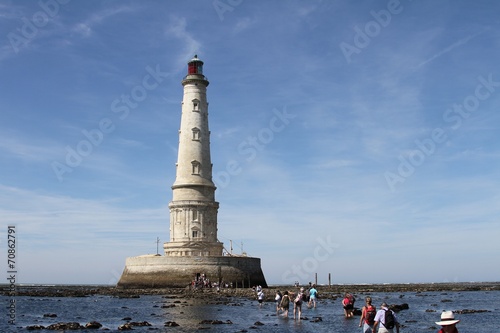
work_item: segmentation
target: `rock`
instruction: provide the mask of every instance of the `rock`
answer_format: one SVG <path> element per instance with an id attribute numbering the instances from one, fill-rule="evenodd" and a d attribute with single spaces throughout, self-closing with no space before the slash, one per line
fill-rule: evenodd
<path id="1" fill-rule="evenodd" d="M 465 309 L 461 310 L 457 310 L 453 311 L 454 313 L 459 314 L 464 314 L 477 313 L 488 312 L 492 312 L 489 310 L 478 310 L 468 309 Z"/>
<path id="2" fill-rule="evenodd" d="M 69 322 L 67 323 L 58 323 L 50 325 L 45 328 L 48 330 L 79 330 L 84 328 L 83 326 L 76 322 Z"/>
<path id="3" fill-rule="evenodd" d="M 254 326 L 263 326 L 264 324 L 262 322 L 258 321 L 254 323 Z"/>
<path id="4" fill-rule="evenodd" d="M 409 305 L 406 303 L 402 303 L 404 304 L 398 304 L 400 305 L 394 304 L 390 305 L 389 308 L 395 312 L 399 312 L 403 310 L 407 310 L 409 309 Z"/>
<path id="5" fill-rule="evenodd" d="M 249 299 L 255 299 L 255 292 L 250 288 L 233 288 L 223 289 L 223 295 L 214 288 L 205 288 L 202 290 L 192 290 L 188 288 L 135 288 L 131 289 L 112 287 L 76 286 L 17 286 L 17 296 L 56 297 L 84 297 L 94 295 L 109 295 L 115 297 L 139 297 L 142 295 L 170 295 L 164 298 L 198 298 L 209 299 L 218 296 L 245 297 Z M 480 290 L 491 291 L 495 291 L 500 290 L 500 282 L 470 283 L 453 283 L 408 284 L 370 285 L 353 285 L 349 286 L 350 292 L 355 293 L 392 292 L 414 292 L 419 296 L 425 296 L 425 292 L 462 291 L 476 291 Z M 334 300 L 339 299 L 339 295 L 345 292 L 345 285 L 333 285 L 331 286 L 318 286 L 319 291 L 323 299 Z M 286 290 L 290 286 L 277 286 L 274 288 L 268 288 L 269 294 L 273 294 L 275 289 Z M 8 295 L 9 291 L 8 288 L 0 289 L 0 295 Z"/>
<path id="6" fill-rule="evenodd" d="M 171 308 L 177 306 L 174 304 L 171 304 L 167 305 L 162 305 L 161 308 Z"/>
<path id="7" fill-rule="evenodd" d="M 164 326 L 169 327 L 174 327 L 181 326 L 175 322 L 171 321 L 169 321 L 165 323 Z"/>
<path id="8" fill-rule="evenodd" d="M 130 322 L 123 324 L 118 327 L 118 330 L 132 330 L 134 326 L 152 326 L 149 322 L 145 321 L 141 322 Z"/>
<path id="9" fill-rule="evenodd" d="M 314 318 L 310 321 L 313 322 L 322 322 L 322 317 L 312 317 Z"/>
<path id="10" fill-rule="evenodd" d="M 44 314 L 43 317 L 48 317 L 53 318 L 57 317 L 57 314 L 51 313 L 46 313 L 48 314 Z"/>
<path id="11" fill-rule="evenodd" d="M 98 323 L 100 322 L 93 321 L 88 323 L 85 326 L 85 328 L 90 329 L 98 329 L 102 327 L 102 324 Z"/>
<path id="12" fill-rule="evenodd" d="M 125 324 L 119 326 L 118 329 L 118 330 L 122 331 L 120 330 L 131 330 L 133 329 L 131 325 L 129 323 L 125 323 Z"/>
<path id="13" fill-rule="evenodd" d="M 41 325 L 34 325 L 30 326 L 27 326 L 26 329 L 29 330 L 41 330 L 45 329 L 45 327 Z"/>
<path id="14" fill-rule="evenodd" d="M 153 325 L 146 321 L 142 321 L 144 322 L 129 322 L 128 324 L 131 326 L 151 326 Z"/>

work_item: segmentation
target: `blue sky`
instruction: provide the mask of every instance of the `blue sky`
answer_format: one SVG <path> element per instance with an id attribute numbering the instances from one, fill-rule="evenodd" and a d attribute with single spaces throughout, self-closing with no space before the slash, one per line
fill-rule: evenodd
<path id="1" fill-rule="evenodd" d="M 8 225 L 16 226 L 18 283 L 117 283 L 127 257 L 156 252 L 156 239 L 168 242 L 170 187 L 174 183 L 182 93 L 181 81 L 194 54 L 205 62 L 204 71 L 209 80 L 208 94 L 213 168 L 219 212 L 219 238 L 229 250 L 231 239 L 234 251 L 260 257 L 268 283 L 277 284 L 313 281 L 316 272 L 320 283 L 326 283 L 330 272 L 333 283 L 491 281 L 500 278 L 498 260 L 500 229 L 500 67 L 500 4 L 495 1 L 259 1 L 237 0 L 194 1 L 81 1 L 71 0 L 0 1 L 0 155 L 0 240 L 6 250 Z M 7 272 L 7 256 L 5 251 L 0 267 Z"/>

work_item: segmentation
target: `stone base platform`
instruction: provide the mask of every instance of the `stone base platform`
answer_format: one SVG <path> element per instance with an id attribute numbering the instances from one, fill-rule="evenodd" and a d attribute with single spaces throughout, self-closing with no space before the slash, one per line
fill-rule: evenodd
<path id="1" fill-rule="evenodd" d="M 259 285 L 263 287 L 268 287 L 262 271 L 260 258 L 240 256 L 198 257 L 193 256 L 175 257 L 155 255 L 145 255 L 143 256 L 131 257 L 127 258 L 125 268 L 119 281 L 116 287 L 123 288 L 159 288 L 186 287 L 194 280 L 197 275 L 204 274 L 212 282 L 218 282 L 231 283 L 236 287 L 249 287 Z"/>

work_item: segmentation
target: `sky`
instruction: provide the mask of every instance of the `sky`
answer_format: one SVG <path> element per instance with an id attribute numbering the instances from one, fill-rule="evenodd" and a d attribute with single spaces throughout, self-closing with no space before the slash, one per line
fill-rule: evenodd
<path id="1" fill-rule="evenodd" d="M 128 257 L 156 253 L 169 238 L 169 209 L 175 177 L 182 96 L 182 79 L 187 73 L 187 62 L 196 54 L 204 63 L 204 72 L 210 83 L 207 90 L 213 173 L 218 203 L 218 237 L 227 250 L 259 258 L 268 284 L 306 283 L 318 279 L 319 284 L 331 284 L 498 281 L 500 276 L 498 261 L 500 229 L 500 22 L 498 1 L 390 0 L 374 1 L 264 0 L 156 1 L 0 0 L 0 221 L 1 271 L 14 271 L 16 283 L 66 284 L 116 284 Z M 14 269 L 8 267 L 9 246 L 15 239 Z"/>

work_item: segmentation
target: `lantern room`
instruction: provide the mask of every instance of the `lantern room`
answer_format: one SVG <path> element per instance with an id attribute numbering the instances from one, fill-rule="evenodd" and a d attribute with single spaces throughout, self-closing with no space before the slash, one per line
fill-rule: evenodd
<path id="1" fill-rule="evenodd" d="M 188 63 L 188 75 L 195 74 L 203 75 L 203 61 L 202 61 L 195 55 L 193 59 L 191 59 Z"/>

